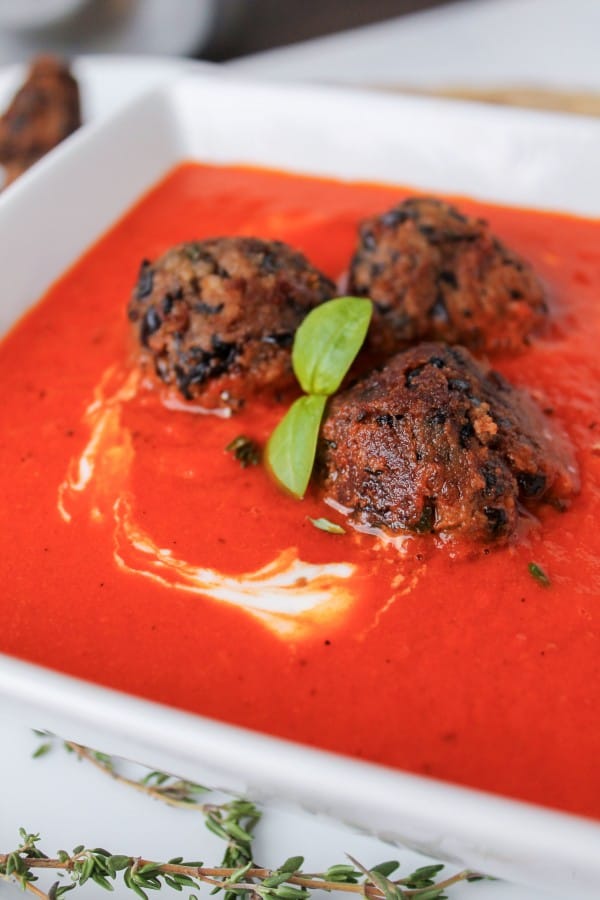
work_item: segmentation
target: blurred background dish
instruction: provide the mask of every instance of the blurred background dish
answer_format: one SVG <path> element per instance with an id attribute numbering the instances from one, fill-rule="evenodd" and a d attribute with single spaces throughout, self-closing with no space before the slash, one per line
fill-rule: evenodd
<path id="1" fill-rule="evenodd" d="M 485 101 L 597 114 L 600 110 L 600 71 L 595 37 L 600 29 L 600 4 L 595 0 L 467 0 L 462 0 L 391 20 L 232 61 L 234 68 L 274 80 L 305 80 L 434 93 Z"/>
<path id="2" fill-rule="evenodd" d="M 261 78 L 334 82 L 541 108 L 596 115 L 600 113 L 600 74 L 594 37 L 600 27 L 600 4 L 593 0 L 497 0 L 373 0 L 368 4 L 355 0 L 307 0 L 301 4 L 282 4 L 274 0 L 0 0 L 0 63 L 25 62 L 39 52 L 53 52 L 68 58 L 83 54 L 125 54 L 218 61 Z"/>
<path id="3" fill-rule="evenodd" d="M 21 60 L 34 53 L 51 51 L 68 55 L 97 52 L 199 56 L 216 61 L 258 52 L 272 47 L 285 45 L 439 5 L 445 0 L 372 0 L 369 4 L 356 0 L 308 0 L 302 3 L 283 5 L 276 0 L 0 0 L 0 63 Z"/>
<path id="4" fill-rule="evenodd" d="M 219 34 L 228 34 L 235 30 L 244 0 L 0 0 L 0 62 L 21 61 L 38 52 L 51 52 L 68 56 L 89 53 L 159 54 L 173 56 L 190 56 L 198 53 Z"/>

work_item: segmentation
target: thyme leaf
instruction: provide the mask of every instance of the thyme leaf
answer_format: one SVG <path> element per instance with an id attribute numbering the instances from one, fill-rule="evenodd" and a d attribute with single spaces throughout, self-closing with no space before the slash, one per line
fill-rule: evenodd
<path id="1" fill-rule="evenodd" d="M 323 517 L 317 518 L 308 517 L 309 521 L 318 529 L 333 534 L 346 534 L 345 529 L 341 526 Z"/>
<path id="2" fill-rule="evenodd" d="M 528 565 L 528 570 L 531 575 L 538 583 L 544 587 L 551 587 L 551 580 L 541 566 L 534 562 L 530 562 Z"/>
<path id="3" fill-rule="evenodd" d="M 225 448 L 226 452 L 231 452 L 236 460 L 240 463 L 241 467 L 245 468 L 251 465 L 257 465 L 260 460 L 260 449 L 257 443 L 250 438 L 244 435 L 237 435 Z"/>
<path id="4" fill-rule="evenodd" d="M 32 758 L 38 758 L 48 753 L 52 748 L 51 742 L 46 742 L 39 745 L 32 755 Z"/>

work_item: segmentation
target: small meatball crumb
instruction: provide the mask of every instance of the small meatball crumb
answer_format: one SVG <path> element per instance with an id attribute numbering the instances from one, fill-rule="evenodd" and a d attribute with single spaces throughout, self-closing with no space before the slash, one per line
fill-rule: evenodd
<path id="1" fill-rule="evenodd" d="M 484 221 L 464 216 L 454 206 L 433 198 L 410 198 L 383 214 L 365 221 L 360 226 L 359 245 L 351 264 L 349 293 L 371 297 L 375 306 L 369 341 L 372 350 L 384 358 L 424 338 L 466 345 L 475 353 L 515 352 L 521 349 L 531 331 L 542 322 L 547 311 L 542 286 L 529 265 L 495 238 Z"/>
<path id="2" fill-rule="evenodd" d="M 310 264 L 301 253 L 279 241 L 266 241 L 249 237 L 225 237 L 176 245 L 155 262 L 143 261 L 128 310 L 143 362 L 167 385 L 174 385 L 187 400 L 195 400 L 207 407 L 239 407 L 249 395 L 268 389 L 274 394 L 294 383 L 291 362 L 291 348 L 296 330 L 311 308 L 335 295 L 335 285 Z"/>
<path id="3" fill-rule="evenodd" d="M 333 398 L 327 411 L 318 448 L 318 471 L 325 496 L 349 510 L 350 521 L 394 533 L 405 531 L 451 534 L 482 542 L 505 542 L 518 526 L 519 504 L 529 506 L 544 501 L 563 505 L 578 489 L 577 473 L 566 439 L 551 432 L 546 417 L 524 391 L 512 387 L 501 375 L 476 361 L 466 349 L 438 343 L 425 343 L 394 356 L 385 366 Z"/>

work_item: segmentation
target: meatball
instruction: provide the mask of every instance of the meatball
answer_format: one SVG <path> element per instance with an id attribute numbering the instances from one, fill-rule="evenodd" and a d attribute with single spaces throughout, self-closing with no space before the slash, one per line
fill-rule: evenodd
<path id="1" fill-rule="evenodd" d="M 8 109 L 0 119 L 0 162 L 5 168 L 5 186 L 11 182 L 30 166 L 79 127 L 81 123 L 80 104 L 78 86 L 65 63 L 50 56 L 40 56 L 33 61 L 26 80 L 14 97 Z"/>
<path id="2" fill-rule="evenodd" d="M 546 308 L 542 286 L 529 265 L 495 238 L 484 221 L 464 216 L 454 206 L 433 198 L 410 198 L 383 214 L 365 221 L 360 225 L 358 249 L 351 263 L 349 293 L 371 297 L 374 302 L 374 314 L 369 339 L 370 348 L 383 358 L 423 339 L 442 340 L 449 343 L 461 343 L 477 353 L 520 350 L 532 330 L 544 320 Z"/>
<path id="3" fill-rule="evenodd" d="M 476 361 L 466 349 L 438 343 L 424 343 L 392 357 L 385 365 L 331 400 L 320 435 L 318 467 L 325 496 L 348 510 L 354 524 L 379 528 L 394 533 L 403 531 L 449 533 L 477 541 L 504 541 L 515 531 L 519 515 L 519 505 L 548 501 L 560 506 L 578 489 L 577 473 L 566 439 L 551 433 L 545 416 L 524 391 L 512 387 L 501 375 Z"/>
<path id="4" fill-rule="evenodd" d="M 154 263 L 144 260 L 128 309 L 142 353 L 142 360 L 151 364 L 159 378 L 168 385 L 175 385 L 187 400 L 196 399 L 207 407 L 227 406 L 234 409 L 253 393 L 269 388 L 274 394 L 294 382 L 291 364 L 291 348 L 295 331 L 312 307 L 336 295 L 334 284 L 310 264 L 303 255 L 282 242 L 246 237 L 224 237 L 176 245 Z"/>

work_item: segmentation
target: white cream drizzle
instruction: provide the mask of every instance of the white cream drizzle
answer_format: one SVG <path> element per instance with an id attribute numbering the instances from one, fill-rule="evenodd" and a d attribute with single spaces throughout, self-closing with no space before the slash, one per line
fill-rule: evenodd
<path id="1" fill-rule="evenodd" d="M 290 546 L 261 569 L 239 575 L 228 575 L 175 556 L 170 549 L 160 547 L 135 519 L 135 503 L 129 489 L 129 477 L 134 457 L 133 444 L 129 430 L 122 423 L 122 407 L 136 396 L 140 379 L 136 371 L 121 379 L 116 368 L 111 367 L 104 373 L 84 414 L 83 422 L 91 434 L 80 456 L 71 459 L 65 478 L 58 488 L 57 509 L 64 522 L 71 523 L 78 514 L 79 499 L 86 495 L 85 513 L 95 522 L 112 515 L 114 521 L 114 560 L 120 569 L 176 590 L 234 605 L 261 621 L 268 628 L 283 638 L 291 639 L 305 636 L 339 616 L 355 600 L 349 582 L 356 568 L 348 562 L 314 565 L 299 559 L 296 548 Z"/>
<path id="2" fill-rule="evenodd" d="M 94 500 L 90 508 L 90 514 L 93 519 L 103 518 L 101 497 L 112 489 L 119 490 L 129 471 L 133 456 L 133 448 L 129 432 L 121 427 L 121 413 L 123 404 L 135 396 L 139 383 L 139 374 L 135 370 L 111 393 L 111 386 L 118 376 L 116 367 L 110 367 L 104 373 L 94 392 L 94 398 L 85 411 L 82 422 L 90 429 L 90 437 L 82 453 L 70 461 L 65 478 L 59 486 L 57 504 L 59 513 L 65 522 L 70 522 L 73 517 L 72 509 L 78 496 L 91 490 Z"/>
<path id="3" fill-rule="evenodd" d="M 400 556 L 406 555 L 407 549 L 414 537 L 409 534 L 404 534 L 392 535 L 375 526 L 364 525 L 353 521 L 351 517 L 352 510 L 330 497 L 326 497 L 324 502 L 338 513 L 346 518 L 348 523 L 356 532 L 370 535 L 377 539 L 377 548 L 393 547 Z"/>
<path id="4" fill-rule="evenodd" d="M 207 408 L 178 398 L 172 394 L 168 394 L 162 400 L 162 405 L 166 408 L 170 410 L 189 413 L 189 414 L 214 416 L 220 418 L 230 418 L 232 414 L 232 410 L 228 407 L 218 408 Z"/>
<path id="5" fill-rule="evenodd" d="M 115 560 L 121 569 L 141 575 L 165 586 L 238 606 L 264 622 L 270 628 L 283 636 L 297 637 L 343 611 L 354 598 L 345 582 L 353 573 L 355 567 L 346 563 L 315 565 L 299 560 L 295 548 L 288 548 L 261 569 L 237 576 L 228 576 L 213 569 L 202 567 L 176 557 L 170 549 L 158 547 L 152 539 L 133 519 L 131 501 L 127 496 L 121 496 L 115 503 Z"/>

